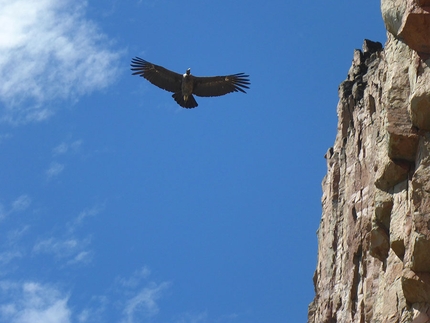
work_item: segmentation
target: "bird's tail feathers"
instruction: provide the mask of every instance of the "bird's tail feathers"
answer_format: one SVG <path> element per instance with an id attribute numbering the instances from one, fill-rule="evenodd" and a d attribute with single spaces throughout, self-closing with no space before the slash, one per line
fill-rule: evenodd
<path id="1" fill-rule="evenodd" d="M 193 96 L 194 95 L 189 95 L 186 101 L 184 99 L 182 92 L 177 92 L 172 95 L 172 96 L 177 103 L 182 107 L 187 108 L 194 108 L 198 106 L 197 102 L 196 101 Z"/>

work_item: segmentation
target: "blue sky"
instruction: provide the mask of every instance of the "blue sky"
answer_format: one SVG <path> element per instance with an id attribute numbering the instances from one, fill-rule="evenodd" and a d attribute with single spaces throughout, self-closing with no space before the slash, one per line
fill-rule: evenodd
<path id="1" fill-rule="evenodd" d="M 386 36 L 377 1 L 327 2 L 322 6 L 310 1 L 202 1 L 142 0 L 138 1 L 0 0 L 0 224 L 0 322 L 19 323 L 149 322 L 158 323 L 222 323 L 305 322 L 308 305 L 314 296 L 312 281 L 317 255 L 316 232 L 321 214 L 321 182 L 326 170 L 324 155 L 333 142 L 336 134 L 337 87 L 346 77 L 355 47 L 360 49 L 364 38 L 385 42 Z M 169 93 L 130 73 L 130 59 L 136 55 L 182 74 L 190 66 L 194 75 L 206 76 L 244 72 L 250 75 L 251 87 L 247 94 L 236 93 L 214 98 L 196 98 L 200 106 L 189 110 L 178 107 Z"/>

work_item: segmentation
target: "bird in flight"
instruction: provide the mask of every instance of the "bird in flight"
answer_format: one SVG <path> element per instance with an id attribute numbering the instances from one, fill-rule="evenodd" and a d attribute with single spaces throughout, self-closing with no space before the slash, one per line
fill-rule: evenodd
<path id="1" fill-rule="evenodd" d="M 190 68 L 182 75 L 169 70 L 161 66 L 153 64 L 138 57 L 132 59 L 131 64 L 132 75 L 139 75 L 143 77 L 153 84 L 165 90 L 173 93 L 172 97 L 181 107 L 188 108 L 196 108 L 198 105 L 193 95 L 204 97 L 221 96 L 233 92 L 241 92 L 246 93 L 244 89 L 249 89 L 250 82 L 248 74 L 240 73 L 222 76 L 198 77 L 190 74 Z"/>

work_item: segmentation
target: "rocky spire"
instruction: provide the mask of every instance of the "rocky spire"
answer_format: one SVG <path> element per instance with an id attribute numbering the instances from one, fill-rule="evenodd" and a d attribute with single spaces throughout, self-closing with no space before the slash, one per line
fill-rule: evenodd
<path id="1" fill-rule="evenodd" d="M 322 217 L 318 233 L 318 261 L 314 277 L 315 297 L 309 308 L 308 323 L 383 322 L 430 322 L 430 66 L 430 0 L 382 0 L 382 13 L 388 32 L 388 37 L 384 50 L 381 44 L 365 40 L 362 50 L 355 50 L 347 79 L 339 85 L 338 130 L 334 145 L 326 153 L 327 173 L 323 181 Z"/>

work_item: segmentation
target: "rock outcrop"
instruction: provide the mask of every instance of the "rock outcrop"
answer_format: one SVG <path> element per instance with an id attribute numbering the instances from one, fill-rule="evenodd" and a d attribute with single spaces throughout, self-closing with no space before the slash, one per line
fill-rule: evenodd
<path id="1" fill-rule="evenodd" d="M 430 322 L 430 61 L 430 0 L 382 0 L 382 14 L 388 31 L 385 49 L 380 43 L 364 40 L 363 50 L 355 50 L 347 79 L 339 85 L 338 130 L 334 145 L 325 155 L 328 170 L 323 182 L 322 217 L 318 233 L 319 246 L 317 267 L 314 275 L 315 297 L 309 308 L 308 323 L 387 322 L 406 322 L 421 323 Z"/>

